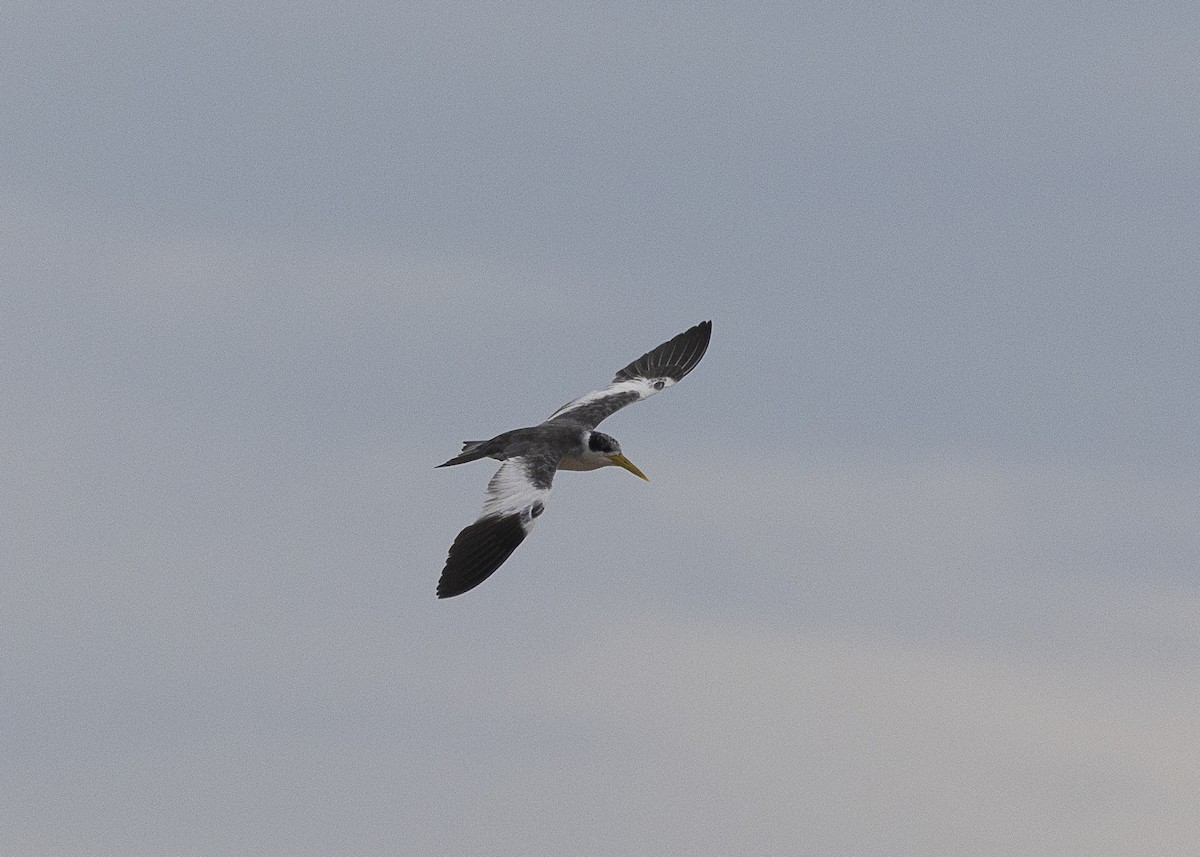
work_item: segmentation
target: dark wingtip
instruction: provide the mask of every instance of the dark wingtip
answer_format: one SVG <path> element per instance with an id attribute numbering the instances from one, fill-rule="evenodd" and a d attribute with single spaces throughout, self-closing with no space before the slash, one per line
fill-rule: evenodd
<path id="1" fill-rule="evenodd" d="M 677 382 L 693 370 L 704 355 L 711 339 L 712 321 L 708 320 L 699 323 L 648 352 L 619 371 L 613 381 L 627 380 L 638 377 L 667 377 Z"/>
<path id="2" fill-rule="evenodd" d="M 484 517 L 463 529 L 456 538 L 450 549 L 447 561 L 437 586 L 437 598 L 442 599 L 460 595 L 476 587 L 501 566 L 524 539 L 526 534 L 518 515 L 501 517 Z"/>

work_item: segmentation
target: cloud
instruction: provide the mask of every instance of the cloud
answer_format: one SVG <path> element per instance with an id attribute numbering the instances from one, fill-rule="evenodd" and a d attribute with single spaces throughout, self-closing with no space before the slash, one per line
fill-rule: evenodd
<path id="1" fill-rule="evenodd" d="M 1080 470 L 1061 464 L 954 456 L 806 455 L 788 451 L 789 438 L 741 449 L 697 438 L 677 445 L 668 428 L 652 433 L 630 419 L 627 427 L 612 427 L 629 454 L 652 476 L 651 490 L 636 493 L 636 508 L 629 508 L 629 487 L 612 480 L 559 480 L 538 539 L 551 539 L 561 530 L 593 546 L 588 558 L 605 570 L 580 585 L 597 597 L 622 599 L 628 591 L 643 592 L 647 599 L 705 613 L 735 611 L 805 623 L 831 620 L 884 626 L 914 634 L 1012 641 L 1038 648 L 1062 647 L 1077 652 L 1107 636 L 1106 657 L 1134 656 L 1145 645 L 1167 657 L 1171 646 L 1158 650 L 1149 636 L 1130 648 L 1116 621 L 1095 622 L 1099 606 L 1115 595 L 1155 598 L 1191 591 L 1191 559 L 1200 548 L 1188 521 L 1197 499 L 1187 480 L 1171 475 Z M 1176 641 L 1193 652 L 1185 634 Z"/>
<path id="2" fill-rule="evenodd" d="M 1198 701 L 1186 668 L 1153 673 L 1105 664 L 1066 667 L 989 648 L 946 646 L 863 629 L 794 629 L 747 620 L 671 620 L 649 616 L 599 625 L 567 651 L 553 650 L 507 671 L 484 696 L 487 715 L 503 731 L 521 723 L 510 739 L 532 745 L 510 776 L 528 814 L 572 819 L 571 828 L 587 830 L 581 854 L 642 847 L 647 854 L 787 852 L 929 854 L 964 848 L 978 854 L 1039 853 L 1050 843 L 1059 854 L 1125 854 L 1137 849 L 1183 855 L 1198 831 L 1187 804 L 1199 781 L 1191 712 Z M 528 821 L 492 819 L 484 809 L 472 829 L 525 827 Z M 545 845 L 551 834 L 531 834 Z"/>
<path id="3" fill-rule="evenodd" d="M 10 573 L 0 608 L 1 849 L 14 853 L 756 853 L 1188 853 L 1196 839 L 1192 668 L 1197 658 L 1194 287 L 1195 12 L 1161 3 L 1081 12 L 1068 4 L 962 7 L 611 4 L 529 8 L 435 4 L 13 5 L 0 36 L 9 85 L 0 92 L 7 186 L 0 327 L 1 544 Z M 676 331 L 711 316 L 717 327 L 705 364 L 681 387 L 605 423 L 654 482 L 609 473 L 561 475 L 539 531 L 484 588 L 446 605 L 432 596 L 447 544 L 478 511 L 489 468 L 433 470 L 463 439 L 532 422 Z"/>

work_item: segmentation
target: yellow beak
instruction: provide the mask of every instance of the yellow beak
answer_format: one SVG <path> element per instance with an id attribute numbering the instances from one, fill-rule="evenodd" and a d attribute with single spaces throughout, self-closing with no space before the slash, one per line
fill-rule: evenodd
<path id="1" fill-rule="evenodd" d="M 649 481 L 643 472 L 627 458 L 622 454 L 619 453 L 608 456 L 609 460 L 615 465 L 619 466 L 625 469 L 644 480 Z"/>

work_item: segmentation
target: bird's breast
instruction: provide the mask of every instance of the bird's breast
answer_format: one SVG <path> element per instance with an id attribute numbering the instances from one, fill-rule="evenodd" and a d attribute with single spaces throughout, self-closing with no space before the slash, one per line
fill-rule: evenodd
<path id="1" fill-rule="evenodd" d="M 587 471 L 597 469 L 610 463 L 607 459 L 601 456 L 589 456 L 585 457 L 573 456 L 565 456 L 559 461 L 558 470 Z"/>

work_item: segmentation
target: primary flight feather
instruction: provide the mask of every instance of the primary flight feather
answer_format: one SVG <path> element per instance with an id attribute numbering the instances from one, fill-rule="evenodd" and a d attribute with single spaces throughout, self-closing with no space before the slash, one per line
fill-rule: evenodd
<path id="1" fill-rule="evenodd" d="M 618 371 L 610 385 L 566 403 L 539 425 L 512 430 L 485 441 L 464 441 L 462 453 L 438 466 L 451 466 L 489 457 L 504 462 L 489 483 L 482 516 L 459 533 L 451 548 L 436 591 L 439 598 L 456 596 L 474 588 L 501 566 L 530 532 L 544 510 L 556 470 L 591 470 L 606 466 L 620 466 L 643 479 L 647 478 L 622 452 L 615 438 L 594 430 L 600 422 L 623 407 L 646 398 L 678 382 L 697 365 L 707 349 L 711 335 L 712 321 L 704 321 L 658 346 Z"/>

